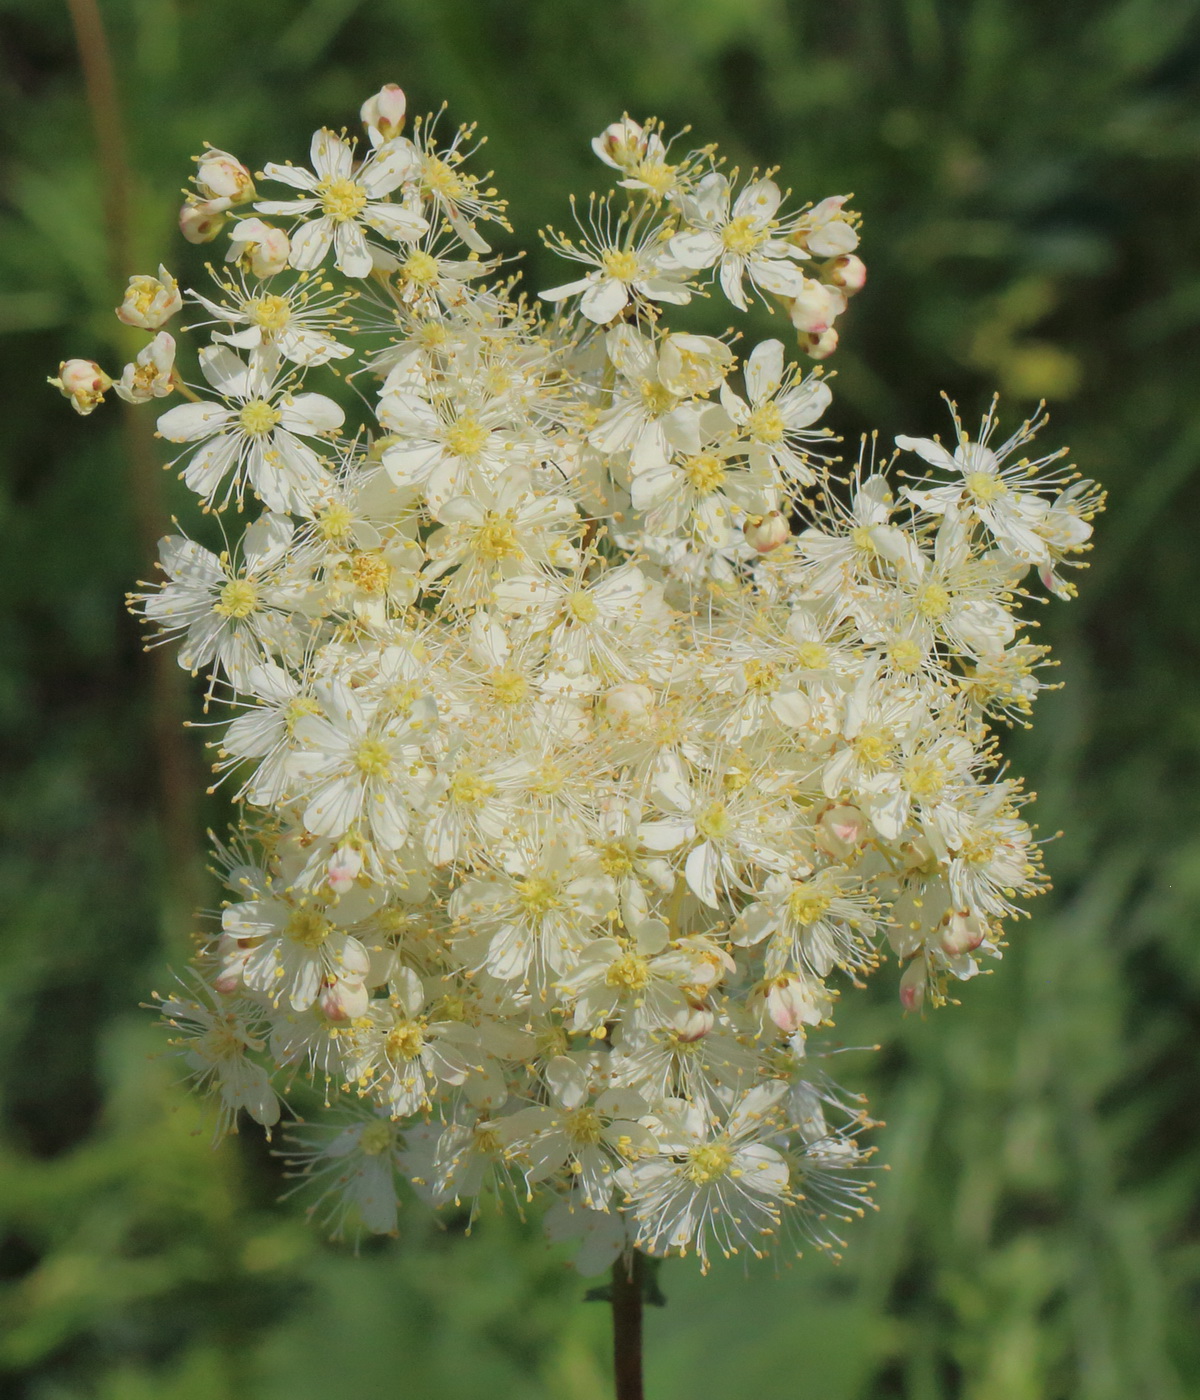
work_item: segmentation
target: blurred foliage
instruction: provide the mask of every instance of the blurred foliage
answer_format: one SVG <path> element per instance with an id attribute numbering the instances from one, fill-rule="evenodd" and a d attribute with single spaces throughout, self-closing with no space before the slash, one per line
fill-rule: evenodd
<path id="1" fill-rule="evenodd" d="M 832 1066 L 884 1116 L 878 1213 L 853 1231 L 844 1263 L 663 1270 L 669 1306 L 649 1316 L 649 1394 L 801 1400 L 1177 1400 L 1200 1393 L 1200 1129 L 1195 1112 L 1200 1019 L 1200 609 L 1196 609 L 1200 447 L 1200 3 L 1190 0 L 444 0 L 106 0 L 137 180 L 138 260 L 193 275 L 205 256 L 173 234 L 175 195 L 203 138 L 260 162 L 302 153 L 315 125 L 355 121 L 359 101 L 386 80 L 403 83 L 416 110 L 448 100 L 452 120 L 479 120 L 537 286 L 556 279 L 532 231 L 565 216 L 565 194 L 603 183 L 586 139 L 623 110 L 685 124 L 743 166 L 777 164 L 802 199 L 852 189 L 865 216 L 870 285 L 851 309 L 836 362 L 839 429 L 926 432 L 944 428 L 943 388 L 973 417 L 997 386 L 1016 416 L 1044 393 L 1056 413 L 1051 430 L 1113 494 L 1080 602 L 1043 617 L 1067 687 L 1042 699 L 1036 730 L 1008 744 L 1016 766 L 1036 777 L 1057 891 L 1015 935 L 1006 963 L 941 1014 L 902 1022 L 887 972 L 843 1032 L 881 1054 L 848 1054 Z M 0 798 L 0 1394 L 39 1400 L 295 1400 L 342 1393 L 598 1400 L 607 1393 L 606 1310 L 582 1302 L 585 1286 L 518 1221 L 431 1223 L 410 1209 L 403 1239 L 352 1252 L 324 1245 L 304 1224 L 262 1139 L 248 1132 L 216 1151 L 138 1003 L 182 950 L 189 871 L 163 853 L 172 793 L 153 745 L 153 679 L 120 598 L 149 562 L 116 406 L 83 425 L 43 382 L 63 356 L 119 359 L 96 161 L 66 10 L 55 0 L 0 0 L 0 371 L 9 390 L 0 443 L 0 724 L 8 774 Z M 161 511 L 190 512 L 170 481 Z"/>

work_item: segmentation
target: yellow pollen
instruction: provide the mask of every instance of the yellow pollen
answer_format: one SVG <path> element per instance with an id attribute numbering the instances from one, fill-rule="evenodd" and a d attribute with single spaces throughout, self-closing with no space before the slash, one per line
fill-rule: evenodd
<path id="1" fill-rule="evenodd" d="M 285 936 L 293 942 L 305 948 L 314 949 L 321 947 L 327 939 L 332 927 L 329 921 L 311 911 L 297 910 L 290 918 L 284 930 Z"/>
<path id="2" fill-rule="evenodd" d="M 320 706 L 316 700 L 310 697 L 297 697 L 289 702 L 284 712 L 284 718 L 288 734 L 292 736 L 296 725 L 303 716 L 320 714 Z"/>
<path id="3" fill-rule="evenodd" d="M 525 914 L 531 917 L 540 917 L 562 906 L 558 895 L 557 888 L 553 882 L 543 877 L 534 876 L 515 882 L 515 889 L 518 903 Z"/>
<path id="4" fill-rule="evenodd" d="M 891 731 L 882 729 L 867 729 L 858 735 L 854 742 L 854 747 L 859 758 L 864 764 L 881 767 L 888 766 L 889 756 L 895 744 L 895 738 Z"/>
<path id="5" fill-rule="evenodd" d="M 623 878 L 633 871 L 633 859 L 628 849 L 619 842 L 610 842 L 601 848 L 599 860 L 601 867 L 605 874 L 613 878 Z"/>
<path id="6" fill-rule="evenodd" d="M 1008 488 L 1003 480 L 998 475 L 982 472 L 974 472 L 966 475 L 965 482 L 968 491 L 979 503 L 987 505 L 1006 493 Z"/>
<path id="7" fill-rule="evenodd" d="M 258 595 L 254 584 L 244 579 L 234 579 L 225 584 L 221 590 L 218 601 L 213 604 L 213 611 L 219 615 L 233 619 L 242 620 L 253 614 L 258 608 Z"/>
<path id="8" fill-rule="evenodd" d="M 731 220 L 721 232 L 721 240 L 725 248 L 734 255 L 745 256 L 753 252 L 764 242 L 768 235 L 768 229 L 756 225 L 752 216 L 741 216 Z"/>
<path id="9" fill-rule="evenodd" d="M 746 424 L 746 431 L 752 440 L 769 445 L 779 443 L 786 433 L 786 424 L 782 413 L 774 403 L 767 402 L 752 411 Z"/>
<path id="10" fill-rule="evenodd" d="M 466 180 L 460 175 L 446 162 L 435 156 L 430 156 L 426 158 L 422 174 L 423 182 L 430 191 L 452 202 L 461 199 L 469 190 Z"/>
<path id="11" fill-rule="evenodd" d="M 935 798 L 944 788 L 947 778 L 945 769 L 933 759 L 926 757 L 913 759 L 904 769 L 901 779 L 903 787 L 913 796 L 919 798 Z"/>
<path id="12" fill-rule="evenodd" d="M 492 1155 L 497 1154 L 501 1151 L 503 1145 L 499 1133 L 495 1128 L 477 1123 L 473 1131 L 473 1149 L 481 1154 Z"/>
<path id="13" fill-rule="evenodd" d="M 444 436 L 447 449 L 455 456 L 469 456 L 477 453 L 487 444 L 490 434 L 488 429 L 480 424 L 471 416 L 465 415 L 446 428 Z"/>
<path id="14" fill-rule="evenodd" d="M 530 786 L 531 792 L 542 795 L 553 795 L 561 791 L 566 780 L 566 775 L 559 765 L 547 759 L 540 765 L 534 780 Z"/>
<path id="15" fill-rule="evenodd" d="M 246 303 L 245 310 L 253 324 L 269 332 L 280 331 L 288 325 L 291 317 L 291 310 L 289 300 L 281 295 L 267 294 Z"/>
<path id="16" fill-rule="evenodd" d="M 508 706 L 519 704 L 527 698 L 529 690 L 528 680 L 521 673 L 506 669 L 496 669 L 491 674 L 490 679 L 493 695 L 497 703 Z"/>
<path id="17" fill-rule="evenodd" d="M 796 659 L 801 667 L 811 670 L 821 670 L 828 666 L 830 659 L 829 649 L 825 644 L 811 640 L 800 644 L 796 651 Z"/>
<path id="18" fill-rule="evenodd" d="M 855 548 L 864 553 L 871 554 L 876 553 L 876 547 L 869 527 L 863 526 L 857 526 L 850 531 L 850 538 Z"/>
<path id="19" fill-rule="evenodd" d="M 265 400 L 256 399 L 247 403 L 240 412 L 239 419 L 242 428 L 249 436 L 260 436 L 272 432 L 282 419 L 282 413 Z"/>
<path id="20" fill-rule="evenodd" d="M 582 1145 L 596 1145 L 602 1141 L 602 1123 L 595 1110 L 588 1106 L 577 1110 L 569 1115 L 564 1125 L 569 1136 L 576 1143 Z"/>
<path id="21" fill-rule="evenodd" d="M 494 785 L 484 781 L 471 771 L 463 769 L 457 772 L 451 780 L 449 788 L 450 797 L 456 803 L 466 806 L 479 806 L 494 790 Z"/>
<path id="22" fill-rule="evenodd" d="M 894 665 L 902 672 L 914 672 L 920 667 L 922 660 L 922 651 L 918 644 L 910 639 L 901 639 L 890 645 L 889 654 Z"/>
<path id="23" fill-rule="evenodd" d="M 830 896 L 818 890 L 808 883 L 802 881 L 795 884 L 787 899 L 788 911 L 794 921 L 801 924 L 811 924 L 820 919 L 829 909 L 831 902 Z"/>
<path id="24" fill-rule="evenodd" d="M 339 503 L 332 503 L 321 512 L 318 518 L 318 527 L 323 537 L 327 540 L 334 541 L 344 539 L 350 534 L 354 521 L 354 516 L 346 506 Z"/>
<path id="25" fill-rule="evenodd" d="M 390 1124 L 379 1119 L 366 1125 L 360 1134 L 359 1141 L 360 1152 L 368 1156 L 380 1156 L 393 1146 L 395 1138 L 394 1130 Z"/>
<path id="26" fill-rule="evenodd" d="M 483 523 L 476 532 L 475 550 L 482 559 L 494 561 L 520 554 L 521 551 L 511 519 L 494 512 L 488 512 Z"/>
<path id="27" fill-rule="evenodd" d="M 323 180 L 317 185 L 316 190 L 324 214 L 339 223 L 351 220 L 358 216 L 367 205 L 367 195 L 364 189 L 353 180 L 345 178 Z"/>
<path id="28" fill-rule="evenodd" d="M 643 183 L 647 188 L 660 197 L 670 191 L 675 184 L 677 167 L 661 161 L 643 160 L 633 165 L 628 172 L 631 177 Z"/>
<path id="29" fill-rule="evenodd" d="M 718 840 L 729 834 L 732 825 L 723 802 L 714 801 L 706 806 L 696 820 L 696 828 L 698 833 L 707 839 Z"/>
<path id="30" fill-rule="evenodd" d="M 772 663 L 750 658 L 743 667 L 747 689 L 758 692 L 772 692 L 778 688 L 778 670 Z"/>
<path id="31" fill-rule="evenodd" d="M 591 593 L 582 590 L 571 593 L 568 598 L 568 608 L 575 619 L 584 623 L 590 623 L 596 620 L 599 614 L 599 607 Z"/>
<path id="32" fill-rule="evenodd" d="M 730 1168 L 733 1158 L 729 1148 L 719 1143 L 711 1143 L 690 1149 L 685 1173 L 689 1180 L 698 1185 L 706 1184 L 723 1176 Z"/>
<path id="33" fill-rule="evenodd" d="M 386 1037 L 386 1053 L 393 1059 L 411 1060 L 418 1057 L 424 1045 L 424 1037 L 420 1024 L 405 1021 L 397 1023 Z"/>
<path id="34" fill-rule="evenodd" d="M 392 574 L 392 566 L 378 552 L 363 552 L 355 555 L 350 566 L 351 576 L 356 587 L 369 594 L 381 594 L 386 591 Z"/>
<path id="35" fill-rule="evenodd" d="M 720 487 L 726 476 L 725 468 L 719 457 L 712 453 L 701 453 L 686 458 L 683 463 L 683 471 L 693 488 L 701 494 L 708 494 Z"/>
<path id="36" fill-rule="evenodd" d="M 950 607 L 951 595 L 944 587 L 936 583 L 931 583 L 923 591 L 918 601 L 917 607 L 921 615 L 931 620 L 944 616 Z"/>
<path id="37" fill-rule="evenodd" d="M 728 767 L 722 777 L 723 788 L 728 792 L 739 792 L 748 786 L 751 779 L 752 770 L 749 760 L 738 755 L 731 759 Z"/>
<path id="38" fill-rule="evenodd" d="M 386 779 L 391 777 L 391 754 L 386 744 L 382 740 L 369 738 L 360 742 L 354 754 L 354 762 L 357 769 L 364 777 Z"/>
<path id="39" fill-rule="evenodd" d="M 611 277 L 624 282 L 632 281 L 639 274 L 639 262 L 631 251 L 612 249 L 602 253 L 601 262 L 604 269 Z"/>
<path id="40" fill-rule="evenodd" d="M 438 281 L 438 262 L 433 256 L 426 252 L 418 250 L 411 254 L 400 269 L 399 275 L 403 281 L 426 287 Z"/>
<path id="41" fill-rule="evenodd" d="M 606 974 L 606 984 L 611 987 L 635 991 L 643 990 L 650 981 L 650 966 L 646 959 L 635 954 L 627 953 L 614 960 Z"/>
<path id="42" fill-rule="evenodd" d="M 675 396 L 663 385 L 655 380 L 643 379 L 639 386 L 644 409 L 650 417 L 658 417 L 670 411 L 675 403 Z"/>

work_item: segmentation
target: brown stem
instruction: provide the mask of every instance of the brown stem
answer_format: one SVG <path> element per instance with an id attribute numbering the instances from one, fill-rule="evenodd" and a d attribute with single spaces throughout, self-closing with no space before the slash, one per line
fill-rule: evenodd
<path id="1" fill-rule="evenodd" d="M 616 1400 L 644 1400 L 642 1369 L 643 1341 L 643 1298 L 645 1257 L 634 1249 L 616 1259 L 612 1273 L 613 1344 Z"/>
<path id="2" fill-rule="evenodd" d="M 96 0 L 67 0 L 96 144 L 96 158 L 100 174 L 110 276 L 117 299 L 134 267 L 131 212 L 133 185 L 113 64 L 104 24 Z M 193 774 L 194 760 L 181 729 L 186 703 L 183 674 L 165 648 L 154 648 L 149 657 L 153 740 L 167 869 L 167 888 L 180 908 L 170 911 L 177 918 L 197 902 L 199 865 L 193 797 L 198 785 Z M 146 563 L 154 556 L 158 538 L 167 522 L 150 422 L 133 404 L 121 404 L 131 503 L 139 550 Z"/>

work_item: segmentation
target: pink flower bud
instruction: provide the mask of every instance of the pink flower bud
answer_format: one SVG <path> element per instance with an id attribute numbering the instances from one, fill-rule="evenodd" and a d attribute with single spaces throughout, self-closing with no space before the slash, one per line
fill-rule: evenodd
<path id="1" fill-rule="evenodd" d="M 370 1001 L 369 993 L 361 981 L 333 978 L 327 978 L 319 996 L 319 1004 L 322 1014 L 330 1021 L 344 1023 L 365 1015 Z"/>
<path id="2" fill-rule="evenodd" d="M 104 394 L 112 385 L 112 379 L 92 360 L 72 359 L 61 363 L 58 378 L 51 378 L 47 381 L 70 399 L 75 410 L 82 416 L 88 416 L 103 400 Z"/>
<path id="3" fill-rule="evenodd" d="M 985 921 L 977 916 L 972 916 L 964 912 L 954 912 L 940 933 L 940 942 L 943 951 L 950 957 L 962 956 L 978 948 L 987 936 L 988 927 Z"/>
<path id="4" fill-rule="evenodd" d="M 221 231 L 227 219 L 227 212 L 231 202 L 227 197 L 201 201 L 190 199 L 182 206 L 179 216 L 180 231 L 186 240 L 194 244 L 201 244 L 213 241 Z"/>
<path id="5" fill-rule="evenodd" d="M 849 804 L 838 804 L 825 809 L 818 819 L 814 836 L 817 845 L 828 854 L 838 859 L 845 859 L 855 852 L 867 839 L 867 818 L 857 807 Z"/>
<path id="6" fill-rule="evenodd" d="M 227 152 L 210 148 L 198 160 L 198 167 L 195 183 L 201 195 L 208 200 L 228 200 L 235 204 L 244 203 L 254 198 L 256 193 L 251 174 L 247 167 Z"/>
<path id="7" fill-rule="evenodd" d="M 819 335 L 809 334 L 801 334 L 799 341 L 801 347 L 810 358 L 820 361 L 826 359 L 836 350 L 839 340 L 838 332 L 831 327 Z"/>
<path id="8" fill-rule="evenodd" d="M 791 537 L 791 530 L 787 519 L 779 510 L 773 510 L 762 516 L 748 517 L 743 526 L 743 533 L 748 543 L 760 554 L 766 554 L 786 543 Z"/>
<path id="9" fill-rule="evenodd" d="M 644 128 L 637 122 L 625 115 L 620 121 L 612 123 L 597 137 L 592 140 L 592 147 L 599 158 L 610 167 L 623 170 L 636 163 L 646 149 L 647 139 Z"/>
<path id="10" fill-rule="evenodd" d="M 136 274 L 129 279 L 122 304 L 116 310 L 116 315 L 124 324 L 143 329 L 155 330 L 164 325 L 182 306 L 182 298 L 176 281 L 161 264 L 156 277 Z"/>
<path id="11" fill-rule="evenodd" d="M 257 277 L 266 279 L 282 271 L 288 266 L 290 247 L 289 235 L 283 230 L 272 226 L 257 218 L 247 218 L 238 222 L 230 233 L 230 246 L 226 256 L 227 261 L 239 260 Z"/>
<path id="12" fill-rule="evenodd" d="M 811 278 L 805 277 L 801 291 L 792 301 L 789 312 L 792 323 L 799 331 L 812 336 L 819 336 L 832 327 L 833 323 L 846 308 L 846 297 L 839 289 Z"/>
<path id="13" fill-rule="evenodd" d="M 715 1022 L 714 1014 L 708 1007 L 690 1005 L 674 1014 L 672 1026 L 677 1038 L 684 1043 L 695 1043 L 710 1032 Z"/>
<path id="14" fill-rule="evenodd" d="M 368 130 L 374 129 L 385 143 L 400 135 L 405 122 L 406 106 L 405 92 L 396 84 L 385 84 L 379 92 L 366 100 L 360 110 L 361 119 Z"/>
<path id="15" fill-rule="evenodd" d="M 864 262 L 852 253 L 831 260 L 823 266 L 823 273 L 828 282 L 841 289 L 848 295 L 854 294 L 864 286 L 867 275 L 867 270 Z"/>
<path id="16" fill-rule="evenodd" d="M 338 849 L 331 858 L 327 870 L 327 881 L 334 892 L 340 895 L 350 891 L 362 869 L 363 863 L 361 852 L 352 847 L 344 846 Z"/>
<path id="17" fill-rule="evenodd" d="M 766 1007 L 768 1014 L 775 1025 L 788 1034 L 796 1033 L 805 1025 L 818 1025 L 822 1019 L 822 1012 L 817 1000 L 805 982 L 793 975 L 777 978 L 769 985 L 766 995 Z"/>
<path id="18" fill-rule="evenodd" d="M 858 246 L 859 240 L 857 233 L 853 226 L 844 219 L 832 219 L 809 232 L 806 239 L 806 244 L 809 251 L 819 257 L 837 257 L 851 252 Z"/>
<path id="19" fill-rule="evenodd" d="M 899 988 L 899 997 L 901 1005 L 905 1011 L 916 1011 L 922 1006 L 926 990 L 927 975 L 924 959 L 919 957 L 909 963 L 901 978 Z"/>

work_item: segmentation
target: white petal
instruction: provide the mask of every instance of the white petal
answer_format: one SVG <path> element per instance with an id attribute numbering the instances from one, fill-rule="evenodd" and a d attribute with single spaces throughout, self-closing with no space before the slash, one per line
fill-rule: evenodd
<path id="1" fill-rule="evenodd" d="M 267 178 L 285 183 L 299 189 L 315 189 L 319 179 L 309 170 L 289 165 L 274 163 L 267 163 L 264 168 L 264 173 Z"/>
<path id="2" fill-rule="evenodd" d="M 156 429 L 167 440 L 178 443 L 192 441 L 210 436 L 217 432 L 234 416 L 232 410 L 220 404 L 206 403 L 187 403 L 178 405 L 159 416 Z"/>
<path id="3" fill-rule="evenodd" d="M 314 133 L 310 146 L 310 159 L 313 169 L 321 179 L 343 179 L 349 177 L 352 169 L 352 150 L 348 143 L 331 130 L 323 128 Z"/>
<path id="4" fill-rule="evenodd" d="M 279 405 L 282 425 L 291 432 L 315 435 L 335 430 L 344 424 L 345 415 L 340 406 L 330 399 L 317 393 L 302 393 L 289 400 L 282 400 Z"/>
<path id="5" fill-rule="evenodd" d="M 629 288 L 622 282 L 609 278 L 605 278 L 594 285 L 582 296 L 580 303 L 580 310 L 583 315 L 597 324 L 604 324 L 612 320 L 629 303 Z"/>
<path id="6" fill-rule="evenodd" d="M 210 345 L 200 350 L 199 357 L 201 370 L 207 380 L 217 392 L 227 397 L 242 398 L 248 397 L 249 385 L 249 366 L 224 345 Z"/>
<path id="7" fill-rule="evenodd" d="M 773 339 L 758 344 L 746 362 L 745 375 L 750 401 L 756 405 L 776 392 L 783 378 L 784 366 L 784 348 L 781 341 Z"/>
<path id="8" fill-rule="evenodd" d="M 361 278 L 369 276 L 374 265 L 362 229 L 355 223 L 346 220 L 337 226 L 334 237 L 336 249 L 336 266 L 345 276 Z"/>
<path id="9" fill-rule="evenodd" d="M 333 241 L 334 225 L 330 218 L 322 217 L 316 220 L 303 223 L 290 236 L 289 261 L 292 267 L 304 271 L 314 270 L 323 262 Z"/>

